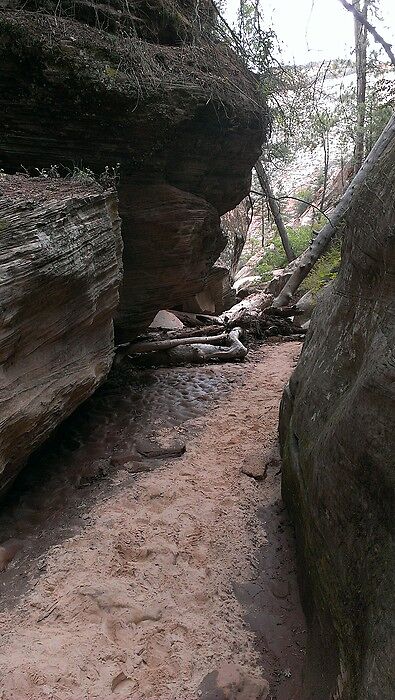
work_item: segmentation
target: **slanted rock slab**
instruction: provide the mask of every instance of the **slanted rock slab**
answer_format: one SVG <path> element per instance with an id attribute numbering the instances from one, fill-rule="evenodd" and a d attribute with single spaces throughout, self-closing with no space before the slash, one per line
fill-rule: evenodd
<path id="1" fill-rule="evenodd" d="M 122 246 L 116 194 L 112 191 L 104 192 L 101 187 L 56 179 L 0 175 L 0 307 L 1 311 L 0 338 L 0 492 L 10 485 L 26 459 L 76 407 L 90 396 L 106 376 L 111 366 L 114 352 L 113 316 L 119 300 L 118 289 L 121 277 Z"/>
<path id="2" fill-rule="evenodd" d="M 341 700 L 391 700 L 394 696 L 394 489 L 394 415 L 395 381 L 394 357 L 395 331 L 394 317 L 395 309 L 395 140 L 393 136 L 347 211 L 344 222 L 342 260 L 339 274 L 334 284 L 324 289 L 315 309 L 299 363 L 284 392 L 281 409 L 280 429 L 283 463 L 282 492 L 296 527 L 303 598 L 308 605 L 311 628 L 311 653 L 307 658 L 305 699 L 335 697 Z M 317 678 L 314 670 L 316 650 L 321 650 L 324 672 Z"/>

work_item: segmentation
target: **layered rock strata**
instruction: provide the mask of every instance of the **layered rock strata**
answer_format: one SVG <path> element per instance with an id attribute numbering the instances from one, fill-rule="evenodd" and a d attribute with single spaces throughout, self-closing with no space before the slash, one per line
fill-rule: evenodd
<path id="1" fill-rule="evenodd" d="M 119 301 L 118 289 L 121 278 L 122 245 L 116 195 L 112 192 L 104 192 L 100 187 L 59 180 L 0 175 L 0 493 L 9 486 L 26 458 L 80 403 L 90 396 L 107 374 L 112 364 L 114 345 L 113 317 Z"/>
<path id="2" fill-rule="evenodd" d="M 22 165 L 30 171 L 48 169 L 55 164 L 63 172 L 87 167 L 98 173 L 120 166 L 119 204 L 125 248 L 124 277 L 118 322 L 122 339 L 129 339 L 150 322 L 159 308 L 170 308 L 202 290 L 215 259 L 225 244 L 217 216 L 234 207 L 249 190 L 251 168 L 258 157 L 268 119 L 255 80 L 220 37 L 212 3 L 207 0 L 146 0 L 91 2 L 8 0 L 6 9 L 0 15 L 0 167 L 12 173 Z"/>

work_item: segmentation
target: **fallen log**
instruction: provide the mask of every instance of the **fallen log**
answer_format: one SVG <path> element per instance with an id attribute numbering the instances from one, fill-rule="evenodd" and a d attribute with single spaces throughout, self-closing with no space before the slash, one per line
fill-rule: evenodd
<path id="1" fill-rule="evenodd" d="M 172 330 L 157 332 L 151 332 L 148 334 L 141 337 L 139 341 L 153 341 L 171 339 L 187 338 L 205 336 L 213 336 L 218 335 L 221 331 L 221 326 L 215 325 L 207 326 L 189 328 L 185 328 L 178 330 Z M 226 326 L 222 326 L 224 332 Z"/>
<path id="2" fill-rule="evenodd" d="M 209 344 L 216 345 L 221 345 L 230 335 L 226 332 L 221 333 L 221 334 L 213 336 L 204 336 L 182 337 L 150 341 L 143 341 L 129 344 L 128 354 L 147 353 L 169 350 L 180 345 Z"/>
<path id="3" fill-rule="evenodd" d="M 266 308 L 270 307 L 273 300 L 273 295 L 268 294 L 265 292 L 258 292 L 243 300 L 227 311 L 225 312 L 219 317 L 220 321 L 228 327 L 232 327 L 242 325 L 241 322 L 247 315 L 260 315 L 264 310 Z"/>
<path id="4" fill-rule="evenodd" d="M 227 342 L 229 345 L 217 345 L 201 342 L 189 343 L 173 345 L 164 349 L 163 346 L 166 341 L 162 342 L 161 350 L 144 352 L 128 356 L 134 363 L 145 366 L 149 365 L 176 366 L 183 364 L 202 364 L 208 362 L 215 361 L 226 362 L 244 359 L 248 353 L 247 349 L 240 340 L 242 333 L 242 328 L 235 328 L 228 333 L 222 334 L 223 338 L 221 342 Z M 213 338 L 204 338 L 210 342 Z"/>

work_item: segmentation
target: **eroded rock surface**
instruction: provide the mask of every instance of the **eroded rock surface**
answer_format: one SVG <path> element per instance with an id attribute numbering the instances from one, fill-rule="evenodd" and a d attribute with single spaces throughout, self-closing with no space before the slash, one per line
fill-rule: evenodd
<path id="1" fill-rule="evenodd" d="M 219 224 L 219 216 L 236 205 L 249 191 L 251 169 L 259 154 L 267 120 L 253 77 L 221 40 L 216 28 L 214 6 L 210 1 L 174 0 L 87 2 L 7 0 L 7 7 L 0 16 L 0 166 L 10 173 L 19 169 L 21 163 L 28 168 L 50 168 L 54 163 L 62 168 L 88 167 L 99 173 L 120 163 L 119 207 L 125 248 L 124 275 L 118 324 L 123 339 L 129 339 L 152 320 L 159 308 L 170 308 L 202 290 L 212 265 L 226 243 Z"/>
<path id="2" fill-rule="evenodd" d="M 394 394 L 395 204 L 395 144 L 392 140 L 348 213 L 345 229 L 341 270 L 333 287 L 326 289 L 314 313 L 301 358 L 283 397 L 280 425 L 283 460 L 283 495 L 295 520 L 306 608 L 311 616 L 311 653 L 308 661 L 304 699 L 392 700 L 395 690 L 393 658 L 394 630 L 394 553 L 393 530 L 394 496 Z"/>
<path id="3" fill-rule="evenodd" d="M 207 282 L 204 288 L 199 293 L 185 301 L 183 305 L 183 310 L 187 312 L 197 313 L 220 314 L 233 306 L 236 302 L 236 294 L 232 287 L 232 282 L 229 269 L 218 265 L 214 265 L 209 274 Z"/>
<path id="4" fill-rule="evenodd" d="M 113 317 L 119 300 L 118 289 L 121 277 L 122 245 L 116 195 L 112 192 L 103 192 L 100 187 L 92 187 L 65 181 L 0 175 L 0 492 L 9 485 L 27 456 L 83 401 L 90 396 L 109 371 L 113 357 Z"/>
<path id="5" fill-rule="evenodd" d="M 124 258 L 125 274 L 123 282 L 120 308 L 117 316 L 118 334 L 121 339 L 129 339 L 135 324 L 148 326 L 152 320 L 154 311 L 164 307 L 173 308 L 179 306 L 189 295 L 191 289 L 198 289 L 209 274 L 210 269 L 224 244 L 225 240 L 219 228 L 219 215 L 213 206 L 201 198 L 167 185 L 136 187 L 131 189 L 129 184 L 121 183 L 119 190 L 124 246 Z"/>

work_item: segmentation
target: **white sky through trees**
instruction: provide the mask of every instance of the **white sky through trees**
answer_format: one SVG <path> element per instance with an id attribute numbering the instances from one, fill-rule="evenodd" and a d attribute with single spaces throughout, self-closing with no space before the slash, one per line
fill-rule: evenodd
<path id="1" fill-rule="evenodd" d="M 351 14 L 347 12 L 338 0 L 262 0 L 261 5 L 263 13 L 265 27 L 273 27 L 280 43 L 282 61 L 303 64 L 312 61 L 351 57 L 353 42 L 353 19 Z M 395 46 L 395 0 L 380 0 L 380 11 L 383 21 L 370 17 L 372 23 L 388 42 Z M 226 18 L 232 24 L 236 18 L 239 0 L 227 0 Z M 382 60 L 386 60 L 384 52 Z"/>

